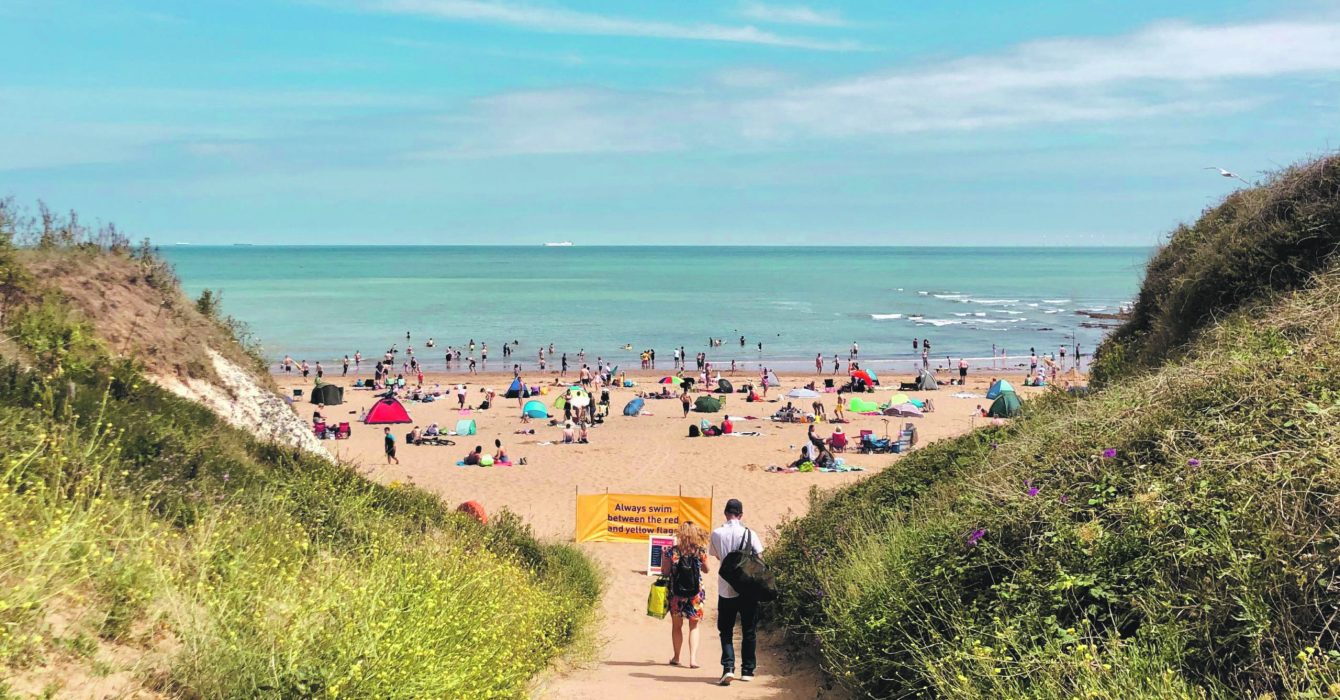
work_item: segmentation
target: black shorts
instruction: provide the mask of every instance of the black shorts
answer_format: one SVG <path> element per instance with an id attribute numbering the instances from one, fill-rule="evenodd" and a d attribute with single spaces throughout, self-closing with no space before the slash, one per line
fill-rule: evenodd
<path id="1" fill-rule="evenodd" d="M 960 368 L 959 370 L 959 374 L 961 378 L 966 377 L 967 373 L 967 368 Z"/>
<path id="2" fill-rule="evenodd" d="M 396 457 L 396 447 L 392 444 L 386 446 L 385 451 L 386 456 L 391 457 Z"/>

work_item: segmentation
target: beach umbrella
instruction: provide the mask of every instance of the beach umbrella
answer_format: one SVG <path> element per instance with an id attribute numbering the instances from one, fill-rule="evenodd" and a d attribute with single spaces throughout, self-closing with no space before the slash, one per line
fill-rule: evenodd
<path id="1" fill-rule="evenodd" d="M 869 386 L 874 386 L 874 380 L 869 374 L 869 373 L 863 370 L 856 370 L 851 373 L 851 376 L 864 382 Z"/>
<path id="2" fill-rule="evenodd" d="M 679 377 L 673 376 L 667 376 L 662 378 L 659 382 L 661 384 L 681 385 L 683 383 L 683 379 Z"/>
<path id="3" fill-rule="evenodd" d="M 916 417 L 920 417 L 924 415 L 921 409 L 911 403 L 904 403 L 892 406 L 884 410 L 884 415 L 890 415 Z"/>
<path id="4" fill-rule="evenodd" d="M 577 408 L 583 408 L 590 405 L 590 396 L 582 395 L 574 397 L 571 401 L 572 405 Z"/>
<path id="5" fill-rule="evenodd" d="M 819 397 L 819 393 L 815 391 L 803 388 L 796 388 L 787 393 L 787 397 L 794 398 L 815 398 Z"/>

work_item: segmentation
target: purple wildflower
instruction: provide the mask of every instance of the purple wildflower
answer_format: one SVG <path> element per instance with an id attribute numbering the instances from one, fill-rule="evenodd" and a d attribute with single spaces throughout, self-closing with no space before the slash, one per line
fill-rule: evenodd
<path id="1" fill-rule="evenodd" d="M 1035 497 L 1039 491 L 1039 487 L 1030 487 L 1027 492 L 1028 497 Z"/>
<path id="2" fill-rule="evenodd" d="M 1107 448 L 1102 453 L 1104 458 L 1109 459 L 1115 458 L 1117 455 L 1117 450 L 1114 448 Z"/>
<path id="3" fill-rule="evenodd" d="M 230 474 L 226 471 L 222 476 L 222 480 L 226 482 L 230 480 Z"/>
<path id="4" fill-rule="evenodd" d="M 998 448 L 998 443 L 990 443 L 990 447 L 993 451 L 994 450 Z"/>
<path id="5" fill-rule="evenodd" d="M 1200 460 L 1195 458 L 1188 459 L 1188 465 L 1192 467 L 1197 467 L 1201 464 Z"/>
<path id="6" fill-rule="evenodd" d="M 1059 496 L 1059 501 L 1064 504 L 1064 503 L 1068 503 L 1069 499 L 1069 498 L 1068 494 L 1063 494 Z"/>
<path id="7" fill-rule="evenodd" d="M 983 538 L 987 530 L 979 528 L 970 533 L 967 538 L 968 543 L 970 546 L 974 546 Z"/>

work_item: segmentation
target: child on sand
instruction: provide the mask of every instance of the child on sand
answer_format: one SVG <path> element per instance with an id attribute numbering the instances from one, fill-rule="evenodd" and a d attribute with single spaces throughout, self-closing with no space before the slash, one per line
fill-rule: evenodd
<path id="1" fill-rule="evenodd" d="M 388 426 L 384 430 L 384 449 L 387 459 L 387 464 L 400 464 L 396 455 L 396 449 L 395 438 Z"/>

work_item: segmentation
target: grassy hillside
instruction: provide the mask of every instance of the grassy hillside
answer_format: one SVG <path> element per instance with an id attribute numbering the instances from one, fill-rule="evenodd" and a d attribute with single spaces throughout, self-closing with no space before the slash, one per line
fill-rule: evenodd
<path id="1" fill-rule="evenodd" d="M 1236 191 L 1190 226 L 1179 226 L 1150 261 L 1130 319 L 1100 346 L 1094 374 L 1098 384 L 1142 368 L 1154 367 L 1178 355 L 1198 332 L 1242 305 L 1267 303 L 1272 296 L 1305 286 L 1315 273 L 1329 268 L 1340 244 L 1340 154 L 1289 167 L 1271 177 L 1265 185 Z"/>
<path id="2" fill-rule="evenodd" d="M 1314 184 L 1334 176 L 1334 159 L 1292 169 L 1283 177 L 1306 194 L 1272 215 L 1272 225 L 1239 227 L 1230 251 L 1259 251 L 1252 265 L 1231 256 L 1210 265 L 1205 239 L 1246 202 L 1278 201 L 1279 183 L 1234 196 L 1193 226 L 1179 229 L 1157 259 L 1141 298 L 1142 310 L 1119 340 L 1130 354 L 1109 373 L 1106 389 L 1079 400 L 1058 392 L 1028 403 L 1022 419 L 912 453 L 863 483 L 816 498 L 810 514 L 785 526 L 770 556 L 784 594 L 772 612 L 791 633 L 818 646 L 825 669 L 842 685 L 874 697 L 1256 697 L 1265 693 L 1327 698 L 1340 693 L 1340 343 L 1340 272 L 1324 259 L 1340 240 L 1340 227 L 1314 214 L 1336 211 L 1340 194 L 1293 179 L 1320 173 Z M 1259 274 L 1265 259 L 1296 261 L 1290 275 L 1214 282 L 1223 293 L 1206 315 L 1183 319 L 1156 300 L 1203 311 L 1204 274 Z"/>
<path id="3" fill-rule="evenodd" d="M 211 412 L 146 382 L 136 361 L 121 359 L 78 306 L 11 248 L 0 238 L 0 289 L 6 350 L 0 364 L 0 673 L 0 695 L 75 694 L 193 697 L 514 697 L 523 695 L 532 676 L 578 640 L 600 591 L 592 565 L 572 547 L 539 543 L 516 517 L 497 513 L 487 526 L 447 509 L 435 497 L 410 487 L 374 485 L 348 468 L 298 450 L 261 442 L 224 424 Z M 47 246 L 42 258 L 128 256 L 130 251 L 87 243 Z"/>

